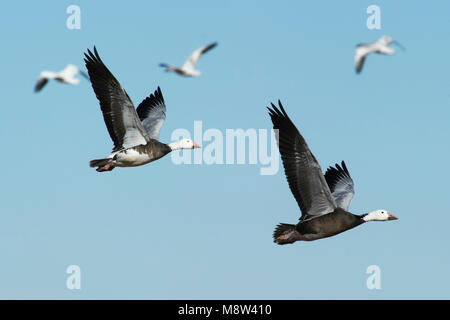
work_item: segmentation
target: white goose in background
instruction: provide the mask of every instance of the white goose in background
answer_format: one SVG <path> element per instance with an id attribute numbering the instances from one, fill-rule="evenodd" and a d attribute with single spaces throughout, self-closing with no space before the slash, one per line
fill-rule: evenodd
<path id="1" fill-rule="evenodd" d="M 95 47 L 93 53 L 89 50 L 85 57 L 85 61 L 94 92 L 99 100 L 105 123 L 114 145 L 113 151 L 108 157 L 90 161 L 90 167 L 97 167 L 97 172 L 110 171 L 117 167 L 133 167 L 143 165 L 158 159 L 175 150 L 199 148 L 200 146 L 190 139 L 183 139 L 167 144 L 162 143 L 158 141 L 160 130 L 166 117 L 166 106 L 160 88 L 141 102 L 136 110 L 133 103 L 124 89 L 103 63 Z"/>
<path id="2" fill-rule="evenodd" d="M 217 42 L 215 42 L 203 47 L 197 49 L 193 52 L 191 54 L 181 67 L 173 66 L 163 63 L 160 64 L 161 67 L 166 68 L 165 72 L 175 72 L 180 75 L 188 77 L 190 76 L 197 77 L 201 75 L 200 71 L 196 70 L 195 67 L 199 60 L 202 55 L 207 52 L 213 48 L 217 46 Z"/>
<path id="3" fill-rule="evenodd" d="M 404 47 L 399 43 L 388 36 L 384 36 L 374 42 L 369 44 L 358 44 L 356 49 L 354 58 L 356 71 L 358 73 L 360 73 L 364 64 L 366 58 L 370 53 L 374 53 L 392 55 L 395 53 L 395 50 L 388 45 L 393 44 L 397 44 L 400 48 L 404 50 Z"/>
<path id="4" fill-rule="evenodd" d="M 89 79 L 86 73 L 85 73 L 76 66 L 69 63 L 61 72 L 43 71 L 41 72 L 34 89 L 35 93 L 39 91 L 46 85 L 48 81 L 53 79 L 62 83 L 68 83 L 66 84 L 76 85 L 80 83 L 80 79 L 75 77 L 78 73 L 87 79 Z"/>

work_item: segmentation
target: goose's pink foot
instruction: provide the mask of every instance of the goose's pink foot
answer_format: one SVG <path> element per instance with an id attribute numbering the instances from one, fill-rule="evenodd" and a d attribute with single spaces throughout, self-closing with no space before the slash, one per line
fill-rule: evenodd
<path id="1" fill-rule="evenodd" d="M 101 167 L 99 167 L 95 170 L 98 172 L 110 171 L 114 169 L 114 166 L 110 163 L 107 164 Z"/>

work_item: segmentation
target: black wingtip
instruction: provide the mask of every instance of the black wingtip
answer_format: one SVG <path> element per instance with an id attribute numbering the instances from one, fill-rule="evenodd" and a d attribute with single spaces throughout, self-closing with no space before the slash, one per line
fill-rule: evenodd
<path id="1" fill-rule="evenodd" d="M 165 103 L 163 95 L 160 87 L 158 86 L 156 91 L 154 93 L 155 98 L 161 100 L 162 103 Z"/>
<path id="2" fill-rule="evenodd" d="M 335 168 L 331 167 L 329 167 L 329 169 L 333 169 L 339 173 L 347 176 L 350 177 L 350 175 L 346 165 L 344 161 L 341 161 L 341 162 L 340 166 L 338 163 L 335 164 Z"/>
<path id="3" fill-rule="evenodd" d="M 349 177 L 351 177 L 346 165 L 344 161 L 342 161 L 341 164 L 342 168 L 344 171 L 348 176 Z"/>
<path id="4" fill-rule="evenodd" d="M 289 118 L 280 100 L 278 100 L 278 104 L 280 108 L 281 111 L 286 118 Z"/>
<path id="5" fill-rule="evenodd" d="M 94 46 L 94 52 L 95 56 L 99 62 L 100 60 L 101 62 L 101 59 L 95 45 Z"/>
<path id="6" fill-rule="evenodd" d="M 201 52 L 203 54 L 209 51 L 215 47 L 216 47 L 218 43 L 216 42 L 214 42 L 210 44 L 205 47 L 204 48 Z"/>
<path id="7" fill-rule="evenodd" d="M 267 107 L 269 111 L 269 113 L 272 118 L 275 117 L 280 117 L 285 118 L 290 120 L 280 100 L 278 98 L 278 107 L 273 103 L 271 103 L 271 108 L 269 107 Z"/>
<path id="8" fill-rule="evenodd" d="M 164 114 L 165 112 L 165 103 L 163 95 L 160 87 L 158 86 L 156 90 L 147 97 L 140 103 L 136 109 L 138 115 L 141 121 L 146 118 L 147 118 L 150 112 L 156 107 L 160 106 L 161 104 L 164 105 Z"/>
<path id="9" fill-rule="evenodd" d="M 93 49 L 93 53 L 88 47 L 87 49 L 87 53 L 84 53 L 86 59 L 84 60 L 88 59 L 88 61 L 97 61 L 95 60 L 101 61 L 101 59 L 99 55 L 95 45 L 94 45 Z"/>
<path id="10" fill-rule="evenodd" d="M 338 180 L 344 177 L 352 178 L 351 177 L 351 176 L 344 161 L 342 161 L 340 165 L 336 163 L 334 167 L 330 166 L 326 171 L 325 174 L 325 178 L 331 190 L 333 190 Z"/>
<path id="11" fill-rule="evenodd" d="M 267 108 L 269 112 L 269 115 L 272 119 L 278 115 L 278 110 L 276 106 L 272 103 L 271 102 L 271 106 L 265 108 Z"/>
<path id="12" fill-rule="evenodd" d="M 271 103 L 271 105 L 272 109 L 268 108 L 271 116 L 276 116 L 285 118 L 289 120 L 291 120 L 290 119 L 282 104 L 281 100 L 278 100 L 278 107 L 273 103 Z"/>

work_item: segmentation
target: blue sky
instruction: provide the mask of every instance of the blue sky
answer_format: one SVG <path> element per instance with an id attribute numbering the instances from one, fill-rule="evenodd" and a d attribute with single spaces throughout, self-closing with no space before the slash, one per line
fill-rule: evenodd
<path id="1" fill-rule="evenodd" d="M 449 41 L 449 2 L 403 1 L 319 1 L 304 3 L 297 1 L 141 1 L 113 3 L 105 1 L 45 1 L 33 2 L 1 1 L 0 10 L 3 104 L 0 200 L 0 298 L 49 299 L 229 299 L 449 299 L 450 206 L 448 202 L 450 119 Z M 68 62 L 83 67 L 83 52 L 95 45 L 105 63 L 137 104 L 160 85 L 167 103 L 167 117 L 159 138 L 167 143 L 176 128 L 193 129 L 194 120 L 201 120 L 204 129 L 271 128 L 265 106 L 279 98 L 307 141 L 323 168 L 345 159 L 357 187 L 350 209 L 355 214 L 385 208 L 399 217 L 398 222 L 369 223 L 331 238 L 286 246 L 274 245 L 271 235 L 278 222 L 295 223 L 300 213 L 281 169 L 276 175 L 261 176 L 258 165 L 174 165 L 169 156 L 148 165 L 100 174 L 88 167 L 89 160 L 107 155 L 112 146 L 90 83 L 83 79 L 77 87 L 50 82 L 38 95 L 32 91 L 40 70 L 61 70 Z M 356 43 L 373 41 L 386 34 L 400 41 L 407 49 L 392 56 L 370 55 L 360 76 L 354 73 L 353 56 Z M 186 79 L 161 71 L 159 62 L 182 63 L 192 50 L 215 40 L 220 44 L 199 62 L 202 77 Z M 66 267 L 77 264 L 81 269 L 81 290 L 66 289 Z M 381 290 L 366 289 L 366 267 L 377 264 L 381 270 Z M 67 7 L 73 3 L 81 8 L 81 30 L 66 29 Z M 381 30 L 368 30 L 366 8 L 373 3 L 381 7 Z"/>

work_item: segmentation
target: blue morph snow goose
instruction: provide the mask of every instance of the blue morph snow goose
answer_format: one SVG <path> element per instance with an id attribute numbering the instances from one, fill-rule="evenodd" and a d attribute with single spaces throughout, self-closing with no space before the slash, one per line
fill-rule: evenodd
<path id="1" fill-rule="evenodd" d="M 386 210 L 377 210 L 361 215 L 356 215 L 347 211 L 354 192 L 353 181 L 344 162 L 342 162 L 342 167 L 338 165 L 334 168 L 329 168 L 326 174 L 322 173 L 321 167 L 302 136 L 286 113 L 280 101 L 278 101 L 279 109 L 272 103 L 272 108 L 268 108 L 271 119 L 278 136 L 278 144 L 286 176 L 290 189 L 300 208 L 301 212 L 300 222 L 296 225 L 282 223 L 277 226 L 273 234 L 274 242 L 281 245 L 301 241 L 310 241 L 333 236 L 369 221 L 385 221 L 398 219 Z"/>
<path id="2" fill-rule="evenodd" d="M 166 106 L 160 88 L 143 100 L 136 110 L 131 100 L 126 92 L 102 61 L 95 47 L 93 53 L 89 50 L 85 57 L 85 61 L 93 89 L 99 101 L 104 120 L 111 138 L 114 144 L 113 152 L 107 157 L 90 161 L 90 167 L 97 167 L 97 172 L 110 171 L 117 167 L 133 167 L 143 165 L 161 158 L 174 150 L 183 149 L 191 149 L 201 147 L 190 139 L 183 139 L 167 144 L 162 143 L 158 141 L 159 133 L 166 116 Z"/>

